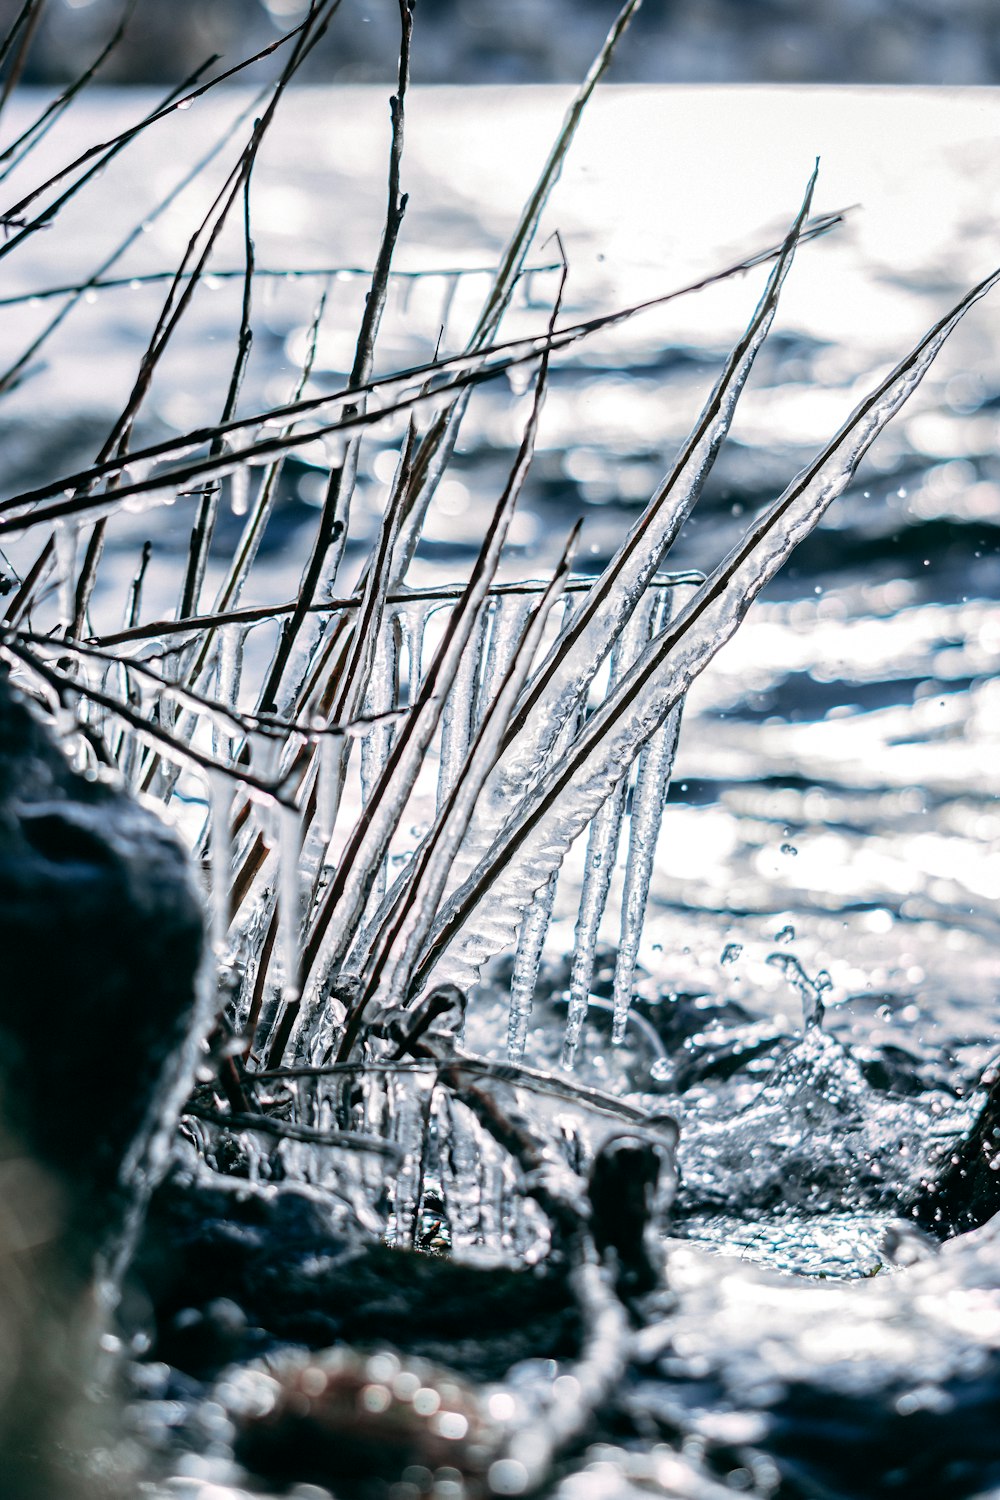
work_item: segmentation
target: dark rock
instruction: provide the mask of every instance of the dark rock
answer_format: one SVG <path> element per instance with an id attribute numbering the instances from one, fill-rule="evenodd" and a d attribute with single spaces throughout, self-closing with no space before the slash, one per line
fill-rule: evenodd
<path id="1" fill-rule="evenodd" d="M 179 1175 L 166 1181 L 155 1194 L 134 1270 L 150 1301 L 156 1336 L 149 1356 L 203 1379 L 212 1377 L 227 1363 L 255 1358 L 290 1343 L 316 1350 L 338 1343 L 390 1345 L 483 1380 L 498 1379 L 510 1365 L 529 1357 L 556 1357 L 575 1353 L 579 1334 L 574 1303 L 565 1277 L 556 1267 L 529 1269 L 461 1264 L 439 1256 L 390 1248 L 339 1233 L 320 1204 L 296 1186 L 216 1185 Z M 239 1308 L 239 1319 L 229 1305 L 220 1320 L 219 1298 Z"/>
<path id="2" fill-rule="evenodd" d="M 90 1247 L 122 1216 L 142 1165 L 141 1135 L 151 1138 L 159 1127 L 160 1093 L 178 1080 L 178 1050 L 191 1027 L 204 923 L 188 860 L 174 834 L 114 785 L 76 773 L 40 721 L 3 674 L 0 678 L 0 907 L 2 1090 L 7 1128 L 68 1186 L 67 1202 L 77 1231 Z M 121 1169 L 128 1154 L 132 1179 L 123 1181 Z"/>
<path id="3" fill-rule="evenodd" d="M 666 1212 L 674 1196 L 677 1180 L 675 1157 L 679 1129 L 672 1118 L 662 1116 L 655 1129 L 620 1131 L 605 1141 L 596 1156 L 590 1174 L 588 1191 L 591 1207 L 591 1233 L 597 1252 L 615 1266 L 619 1293 L 624 1296 L 641 1295 L 654 1289 L 662 1279 L 664 1263 L 661 1237 Z"/>
<path id="4" fill-rule="evenodd" d="M 105 1473 L 96 1492 L 88 1486 L 78 1456 L 96 1443 L 102 1418 L 83 1392 L 92 1379 L 96 1314 L 91 1290 L 96 1272 L 115 1278 L 145 1198 L 166 1153 L 167 1133 L 192 1070 L 202 928 L 199 902 L 182 847 L 157 818 L 110 784 L 77 774 L 36 715 L 0 670 L 0 1178 L 0 1486 L 5 1500 L 66 1500 L 96 1493 L 107 1500 L 115 1486 Z"/>

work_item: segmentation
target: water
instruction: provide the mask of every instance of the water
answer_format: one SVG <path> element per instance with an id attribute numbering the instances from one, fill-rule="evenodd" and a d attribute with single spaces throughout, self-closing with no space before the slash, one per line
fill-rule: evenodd
<path id="1" fill-rule="evenodd" d="M 679 1186 L 667 1246 L 672 1303 L 649 1313 L 630 1397 L 682 1455 L 596 1450 L 574 1481 L 645 1467 L 643 1480 L 669 1492 L 699 1444 L 753 1448 L 756 1457 L 732 1466 L 768 1494 L 763 1453 L 809 1487 L 816 1462 L 835 1493 L 862 1492 L 837 1466 L 832 1424 L 867 1436 L 863 1468 L 878 1473 L 879 1452 L 906 1455 L 893 1424 L 948 1409 L 954 1450 L 971 1454 L 965 1474 L 905 1470 L 910 1493 L 973 1493 L 997 1482 L 997 1451 L 968 1441 L 979 1401 L 994 1399 L 1000 1327 L 992 1227 L 936 1251 L 895 1225 L 899 1206 L 969 1120 L 980 1071 L 996 1052 L 999 479 L 995 454 L 999 308 L 985 302 L 964 325 L 854 482 L 689 693 L 638 955 L 637 1000 L 615 1048 L 614 955 L 598 946 L 572 1075 L 560 1072 L 580 867 L 562 879 L 531 1012 L 521 1008 L 516 1032 L 525 1063 L 560 1080 L 525 1075 L 492 1085 L 582 1175 L 615 1120 L 606 1107 L 566 1089 L 598 1089 L 635 1112 L 667 1109 L 680 1119 Z M 557 224 L 571 260 L 567 315 L 577 319 L 682 283 L 783 233 L 818 149 L 824 158 L 815 208 L 864 202 L 834 236 L 800 250 L 768 342 L 702 501 L 684 526 L 668 562 L 708 571 L 876 379 L 992 262 L 998 171 L 988 149 L 998 106 L 987 92 L 614 90 L 596 101 L 539 238 Z M 556 557 L 572 519 L 586 516 L 577 566 L 596 571 L 617 548 L 704 399 L 763 285 L 746 277 L 578 346 L 554 374 L 532 478 L 512 521 L 505 577 L 537 576 Z M 411 193 L 399 264 L 441 274 L 400 287 L 384 335 L 386 367 L 422 358 L 446 310 L 446 347 L 459 347 L 486 283 L 474 275 L 455 278 L 453 266 L 487 264 L 528 184 L 564 98 L 559 91 L 430 91 L 412 103 L 407 184 Z M 254 1138 L 252 1173 L 266 1181 L 298 1161 L 311 1182 L 338 1182 L 368 1232 L 416 1240 L 432 1233 L 431 1191 L 455 1204 L 448 1229 L 454 1246 L 539 1261 L 549 1247 L 543 1215 L 526 1203 L 507 1160 L 456 1101 L 454 1120 L 424 1077 L 370 1087 L 351 1121 L 393 1139 L 405 1154 L 395 1199 L 377 1158 L 347 1168 L 336 1152 L 310 1177 L 317 1147 Z M 362 264 L 371 256 L 382 187 L 367 165 L 384 146 L 384 102 L 380 90 L 295 98 L 255 181 L 258 264 L 297 267 Z M 7 492 L 67 472 L 97 447 L 126 392 L 154 302 L 147 288 L 105 291 L 60 331 L 51 364 L 5 401 Z M 464 576 L 527 414 L 507 387 L 474 396 L 462 444 L 432 510 L 411 579 L 425 584 Z M 315 380 L 332 387 L 349 360 L 363 282 L 358 278 L 277 281 L 258 291 L 258 337 L 248 376 L 247 410 L 286 398 L 319 292 L 327 287 Z M 74 234 L 38 235 L 33 261 L 11 257 L 8 275 L 16 292 L 82 275 L 143 210 L 136 194 L 167 192 L 181 169 L 153 141 L 112 169 L 105 213 L 80 212 Z M 186 429 L 214 416 L 236 329 L 239 284 L 222 282 L 200 299 L 153 395 L 150 438 Z M 145 586 L 146 619 L 173 608 L 180 536 L 189 516 L 143 511 L 124 515 L 109 536 L 94 620 L 116 630 L 139 548 L 155 541 Z M 294 595 L 326 454 L 304 450 L 288 462 L 246 603 Z M 360 452 L 361 486 L 345 555 L 359 561 L 372 538 L 394 456 L 375 440 Z M 472 999 L 464 1040 L 501 1066 L 507 1043 L 507 975 L 501 967 Z M 207 1467 L 188 1464 L 189 1488 L 249 1482 L 233 1461 L 226 1430 L 185 1440 Z M 185 238 L 181 217 L 168 214 L 129 252 L 128 275 L 159 268 L 175 257 Z M 202 150 L 227 108 L 211 100 L 175 125 L 180 157 Z M 292 1099 L 302 1119 L 326 1130 L 344 1112 L 337 1089 Z M 85 106 L 79 131 L 106 134 L 133 106 L 111 95 Z M 621 841 L 602 938 L 617 943 L 627 841 Z M 204 1391 L 142 1421 L 203 1420 Z M 14 347 L 29 339 L 38 310 L 6 310 Z M 239 532 L 224 512 L 211 587 L 224 573 L 223 549 Z M 388 729 L 371 740 L 365 777 L 373 779 L 391 738 Z M 537 331 L 542 313 L 517 304 L 511 331 Z M 554 288 L 551 272 L 535 273 L 532 296 Z M 481 163 L 498 129 L 509 147 Z M 451 1157 L 439 1147 L 450 1129 L 460 1140 Z"/>

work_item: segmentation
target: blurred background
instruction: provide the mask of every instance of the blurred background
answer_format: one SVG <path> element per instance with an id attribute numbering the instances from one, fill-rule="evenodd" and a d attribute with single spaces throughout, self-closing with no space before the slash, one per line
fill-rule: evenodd
<path id="1" fill-rule="evenodd" d="M 653 0 L 646 1 L 614 64 L 618 81 L 716 83 L 733 82 L 975 85 L 1000 83 L 1000 0 L 837 0 Z M 562 82 L 577 79 L 587 67 L 616 7 L 609 0 L 417 0 L 421 43 L 414 60 L 414 80 L 423 83 Z M 303 0 L 140 0 L 126 40 L 103 71 L 106 81 L 160 82 L 184 75 L 213 52 L 262 46 L 305 14 Z M 311 66 L 311 81 L 380 82 L 393 76 L 398 20 L 396 0 L 349 0 Z M 122 12 L 124 0 L 48 0 L 27 76 L 37 82 L 56 82 L 74 76 Z M 10 24 L 20 10 L 20 0 L 0 0 L 0 30 Z"/>

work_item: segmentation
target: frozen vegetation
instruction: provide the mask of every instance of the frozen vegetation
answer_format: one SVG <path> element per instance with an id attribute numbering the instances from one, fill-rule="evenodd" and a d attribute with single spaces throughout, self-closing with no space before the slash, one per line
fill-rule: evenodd
<path id="1" fill-rule="evenodd" d="M 8 197 L 0 255 L 17 279 L 2 309 L 25 342 L 5 355 L 11 471 L 32 450 L 0 506 L 4 570 L 0 747 L 5 939 L 14 948 L 25 890 L 81 971 L 82 1014 L 67 1008 L 64 966 L 38 985 L 51 1035 L 27 991 L 42 938 L 12 970 L 0 1025 L 24 1064 L 3 1079 L 9 1131 L 61 1197 L 27 1281 L 58 1285 L 64 1317 L 27 1297 L 0 1329 L 12 1367 L 36 1372 L 0 1429 L 18 1500 L 66 1494 L 423 1496 L 815 1496 L 983 1494 L 1000 1480 L 1000 1449 L 986 1416 L 997 1392 L 994 1094 L 987 1009 L 997 938 L 985 861 L 992 791 L 968 767 L 996 738 L 996 684 L 981 641 L 998 537 L 968 496 L 997 490 L 986 467 L 925 479 L 909 519 L 868 506 L 857 469 L 1000 272 L 971 284 L 894 363 L 867 376 L 823 441 L 732 503 L 732 427 L 763 366 L 772 403 L 802 392 L 819 341 L 772 330 L 802 262 L 844 228 L 842 214 L 814 210 L 815 171 L 775 237 L 644 301 L 595 309 L 574 302 L 571 253 L 537 231 L 588 104 L 638 6 L 628 1 L 574 98 L 494 269 L 458 264 L 453 243 L 419 272 L 395 263 L 410 207 L 404 144 L 420 18 L 400 4 L 381 237 L 363 267 L 258 263 L 254 176 L 289 90 L 335 21 L 334 0 L 317 0 L 262 59 L 211 66 L 84 152 L 61 128 L 89 73 L 54 101 L 21 105 L 0 169 Z M 126 153 L 212 91 L 218 75 L 271 80 L 237 97 L 218 133 L 78 282 L 21 271 Z M 132 289 L 154 313 L 117 411 L 87 460 L 54 462 L 26 421 L 62 323 Z M 748 301 L 742 331 L 724 351 L 646 345 L 631 372 L 629 442 L 601 448 L 599 426 L 623 393 L 605 341 L 666 307 L 736 285 Z M 562 423 L 582 388 L 599 416 L 564 449 L 560 499 L 538 524 L 550 409 Z M 633 416 L 683 394 L 687 429 L 653 477 Z M 152 806 L 188 844 L 205 896 L 205 952 L 196 999 L 189 877 Z M 177 268 L 139 269 L 130 257 L 162 216 L 179 244 Z M 806 600 L 781 598 L 781 569 L 801 543 L 820 580 Z M 80 1321 L 67 1343 L 82 1374 L 63 1388 L 42 1343 Z M 969 373 L 949 412 L 971 423 L 993 398 Z M 306 288 L 311 317 L 279 340 L 280 298 Z M 218 389 L 207 377 L 222 304 L 233 313 Z M 28 0 L 5 54 L 11 69 L 41 7 Z M 599 544 L 567 514 L 580 501 L 602 511 Z M 178 229 L 176 203 L 207 182 L 200 214 Z M 966 841 L 946 861 L 926 818 Z M 924 884 L 897 877 L 892 859 L 928 864 Z M 56 461 L 80 445 L 53 417 Z M 688 368 L 712 358 L 711 378 L 690 395 Z M 92 1280 L 102 1329 L 77 1312 Z M 970 763 L 937 756 L 964 732 Z M 759 634 L 740 626 L 764 593 Z"/>

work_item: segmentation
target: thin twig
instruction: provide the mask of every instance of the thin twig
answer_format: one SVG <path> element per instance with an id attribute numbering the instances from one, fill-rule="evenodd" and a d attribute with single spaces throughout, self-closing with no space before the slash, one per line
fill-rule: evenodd
<path id="1" fill-rule="evenodd" d="M 56 298 L 94 291 L 134 289 L 175 280 L 177 272 L 164 270 L 131 276 L 109 277 L 98 276 L 84 282 L 45 287 L 0 297 L 0 307 L 39 303 Z M 339 265 L 322 267 L 256 267 L 255 280 L 270 279 L 281 281 L 364 279 L 371 281 L 371 268 Z M 392 282 L 414 282 L 437 278 L 443 279 L 492 274 L 494 267 L 485 265 L 460 267 L 434 266 L 411 270 L 390 268 L 389 277 Z M 242 281 L 245 275 L 244 268 L 215 268 L 211 274 L 213 282 Z M 523 268 L 518 279 L 560 270 L 559 262 L 545 262 Z M 260 97 L 239 116 L 241 121 L 260 104 Z"/>
<path id="2" fill-rule="evenodd" d="M 719 271 L 707 275 L 683 287 L 625 308 L 558 329 L 551 341 L 542 335 L 507 340 L 471 355 L 465 353 L 442 357 L 369 381 L 358 391 L 339 390 L 235 420 L 220 431 L 218 427 L 198 429 L 133 452 L 125 464 L 109 460 L 0 501 L 0 517 L 72 490 L 82 490 L 130 463 L 145 465 L 211 442 L 217 436 L 301 417 L 354 396 L 377 394 L 392 388 L 420 383 L 418 393 L 393 405 L 276 440 L 266 440 L 233 451 L 227 460 L 203 460 L 120 487 L 121 499 L 183 485 L 228 464 L 255 460 L 313 442 L 316 438 L 371 425 L 428 400 L 425 387 L 428 378 L 447 369 L 459 372 L 453 380 L 434 388 L 432 399 L 438 399 L 537 359 L 547 348 L 554 352 L 632 318 L 737 275 L 777 257 L 782 247 L 771 246 Z M 86 497 L 39 510 L 14 522 L 0 521 L 0 531 L 17 529 L 99 507 L 101 496 Z M 824 216 L 802 240 L 806 241 L 828 231 L 843 218 L 838 214 Z"/>
<path id="3" fill-rule="evenodd" d="M 283 625 L 261 695 L 260 706 L 266 712 L 277 708 L 281 687 L 303 625 L 325 578 L 332 586 L 347 537 L 349 510 L 357 475 L 358 435 L 330 476 L 314 544 L 299 587 L 295 610 Z M 371 379 L 375 347 L 387 297 L 391 264 L 408 199 L 400 186 L 404 143 L 405 96 L 408 85 L 413 21 L 408 0 L 399 0 L 400 38 L 397 93 L 390 97 L 391 135 L 388 175 L 388 197 L 384 227 L 358 336 L 353 364 L 346 390 L 362 389 Z M 348 419 L 364 408 L 362 404 L 345 406 L 343 416 Z"/>
<path id="4" fill-rule="evenodd" d="M 231 624 L 248 626 L 270 621 L 292 611 L 295 607 L 294 600 L 272 605 L 252 605 L 225 612 L 202 614 L 183 621 L 163 620 L 91 638 L 91 643 L 108 648 L 188 634 Z M 386 603 L 396 605 L 440 601 L 442 605 L 457 602 L 461 595 L 461 585 L 438 585 L 392 591 L 386 597 Z M 521 596 L 545 593 L 547 581 L 529 581 L 491 585 L 490 598 Z M 703 583 L 705 574 L 689 570 L 660 576 L 653 581 L 653 587 L 672 587 Z M 315 603 L 311 608 L 318 613 L 349 612 L 360 608 L 362 601 L 355 595 Z M 568 581 L 564 587 L 567 593 L 584 593 L 593 586 L 593 578 L 576 578 Z"/>
<path id="5" fill-rule="evenodd" d="M 126 0 L 121 17 L 108 40 L 88 67 L 56 97 L 24 131 L 0 153 L 0 161 L 9 163 L 0 174 L 0 182 L 4 181 L 38 144 L 79 94 L 84 90 L 122 41 L 139 0 Z M 0 53 L 0 67 L 4 59 Z"/>

